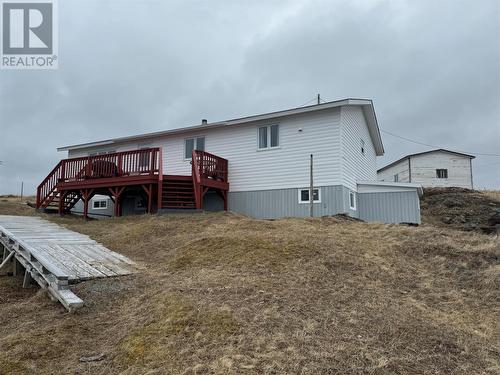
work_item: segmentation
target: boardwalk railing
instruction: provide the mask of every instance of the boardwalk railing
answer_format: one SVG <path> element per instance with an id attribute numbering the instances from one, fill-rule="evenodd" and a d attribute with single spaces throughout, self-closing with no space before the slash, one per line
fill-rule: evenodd
<path id="1" fill-rule="evenodd" d="M 37 208 L 45 206 L 52 201 L 56 192 L 58 183 L 83 181 L 104 178 L 110 178 L 128 176 L 156 175 L 160 174 L 160 148 L 148 148 L 138 150 L 128 151 L 85 157 L 72 158 L 61 160 L 46 178 L 42 182 L 38 187 L 37 192 Z"/>

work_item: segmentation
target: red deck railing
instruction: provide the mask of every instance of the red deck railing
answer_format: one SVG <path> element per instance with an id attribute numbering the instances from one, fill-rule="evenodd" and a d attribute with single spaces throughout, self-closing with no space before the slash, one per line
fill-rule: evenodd
<path id="1" fill-rule="evenodd" d="M 228 180 L 228 160 L 207 152 L 194 150 L 192 153 L 192 174 L 195 196 L 196 208 L 201 209 L 203 205 L 202 203 L 204 194 L 211 187 L 227 191 L 229 187 Z M 225 208 L 227 203 L 225 198 Z"/>
<path id="2" fill-rule="evenodd" d="M 101 178 L 133 176 L 161 175 L 160 168 L 161 164 L 160 157 L 161 153 L 159 148 L 150 148 L 138 150 L 128 151 L 85 157 L 72 158 L 61 160 L 46 178 L 42 182 L 37 189 L 37 208 L 48 204 L 52 200 L 58 184 L 68 182 L 86 181 Z"/>
<path id="3" fill-rule="evenodd" d="M 207 152 L 203 151 L 198 151 L 194 150 L 192 154 L 193 165 L 194 169 L 194 173 L 201 178 L 210 179 L 223 182 L 227 182 L 228 172 L 228 160 Z"/>

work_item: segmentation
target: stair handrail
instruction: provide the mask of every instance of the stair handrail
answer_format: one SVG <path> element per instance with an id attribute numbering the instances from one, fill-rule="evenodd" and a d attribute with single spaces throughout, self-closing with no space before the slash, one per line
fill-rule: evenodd
<path id="1" fill-rule="evenodd" d="M 39 208 L 48 204 L 53 200 L 46 201 L 56 189 L 59 182 L 63 183 L 69 180 L 82 180 L 92 178 L 111 177 L 111 175 L 139 174 L 143 175 L 148 174 L 152 176 L 157 174 L 161 175 L 163 171 L 160 169 L 161 163 L 159 159 L 161 156 L 160 148 L 144 148 L 146 149 L 124 151 L 101 155 L 79 157 L 63 159 L 58 163 L 37 188 L 37 194 L 36 207 Z M 103 171 L 106 176 L 99 176 Z"/>
<path id="2" fill-rule="evenodd" d="M 192 163 L 191 161 L 192 168 L 192 172 L 193 184 L 195 199 L 195 204 L 197 209 L 200 209 L 202 204 L 200 194 L 200 187 L 201 181 L 200 166 L 198 161 L 198 157 L 197 152 L 199 151 L 193 150 L 192 153 Z"/>
<path id="3" fill-rule="evenodd" d="M 62 159 L 52 170 L 47 176 L 40 184 L 37 188 L 37 193 L 36 206 L 37 210 L 47 198 L 54 190 L 57 186 L 58 178 L 54 178 L 55 174 L 59 172 L 61 167 L 63 163 Z M 43 193 L 43 199 L 41 198 Z M 45 186 L 48 185 L 48 187 Z"/>
<path id="4" fill-rule="evenodd" d="M 200 182 L 202 177 L 204 178 L 215 177 L 219 179 L 224 182 L 228 182 L 228 160 L 216 155 L 205 151 L 193 150 L 192 159 L 193 157 L 193 168 L 196 164 L 197 178 L 199 178 L 198 182 Z"/>

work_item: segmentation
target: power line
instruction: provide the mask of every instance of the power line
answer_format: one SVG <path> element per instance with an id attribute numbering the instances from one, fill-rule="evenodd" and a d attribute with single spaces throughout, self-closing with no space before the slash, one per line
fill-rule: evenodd
<path id="1" fill-rule="evenodd" d="M 328 103 L 328 101 L 323 99 L 320 95 L 321 94 L 317 94 L 314 98 L 296 107 L 298 107 L 298 108 L 306 106 L 307 104 L 314 103 L 316 104 Z M 319 99 L 319 103 L 318 102 Z"/>
<path id="2" fill-rule="evenodd" d="M 384 130 L 380 131 L 384 133 L 400 139 L 406 140 L 406 141 L 425 146 L 435 148 L 444 148 L 444 147 L 433 145 L 418 141 L 398 135 Z M 457 152 L 476 155 L 485 156 L 487 156 L 500 157 L 500 154 L 488 153 L 482 153 L 466 151 L 454 150 Z"/>
<path id="3" fill-rule="evenodd" d="M 381 132 L 406 141 L 425 146 L 435 148 L 446 149 L 445 147 L 433 145 L 418 141 L 405 137 L 401 136 L 385 130 L 380 130 Z M 454 151 L 466 154 L 471 154 L 481 156 L 500 157 L 500 154 L 490 153 L 484 153 L 472 152 L 468 151 L 454 150 Z M 299 106 L 300 107 L 306 106 L 308 104 L 313 102 L 317 102 L 324 103 L 328 103 L 328 100 L 323 99 L 319 94 L 316 97 L 310 100 Z"/>
<path id="4" fill-rule="evenodd" d="M 310 103 L 318 101 L 317 100 L 317 98 L 314 98 L 310 100 L 301 105 L 297 106 L 298 107 L 303 107 Z"/>

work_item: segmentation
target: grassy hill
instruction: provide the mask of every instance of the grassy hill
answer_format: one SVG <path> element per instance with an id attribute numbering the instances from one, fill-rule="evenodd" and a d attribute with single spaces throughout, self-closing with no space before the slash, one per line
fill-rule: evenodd
<path id="1" fill-rule="evenodd" d="M 273 221 L 254 220 L 230 213 L 133 217 L 86 222 L 80 219 L 51 217 L 53 221 L 91 236 L 108 247 L 130 257 L 140 264 L 142 271 L 134 276 L 84 283 L 75 287 L 77 293 L 87 305 L 73 316 L 36 289 L 21 289 L 19 280 L 0 276 L 0 373 L 53 374 L 115 374 L 216 373 L 391 374 L 395 373 L 496 374 L 500 373 L 500 239 L 494 236 L 425 224 L 419 227 L 357 222 L 338 218 L 288 219 Z M 0 214 L 33 214 L 32 210 L 11 199 L 0 199 Z M 101 362 L 81 363 L 78 358 L 102 353 L 106 356 Z"/>

